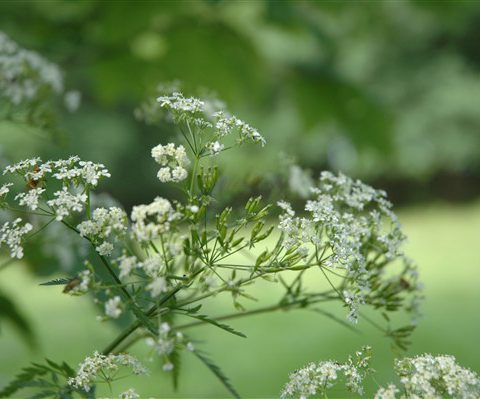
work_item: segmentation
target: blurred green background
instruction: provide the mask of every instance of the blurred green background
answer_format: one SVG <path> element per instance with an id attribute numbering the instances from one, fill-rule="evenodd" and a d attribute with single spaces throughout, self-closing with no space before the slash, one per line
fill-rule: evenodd
<path id="1" fill-rule="evenodd" d="M 228 177 L 223 200 L 231 202 L 253 192 L 270 192 L 286 178 L 280 174 L 293 161 L 311 170 L 314 177 L 323 169 L 338 170 L 387 190 L 393 202 L 401 207 L 400 215 L 409 239 L 408 254 L 418 262 L 426 287 L 425 316 L 414 336 L 410 354 L 425 352 L 456 354 L 461 364 L 480 370 L 479 344 L 480 256 L 477 248 L 480 232 L 480 3 L 476 1 L 196 1 L 17 1 L 0 1 L 0 29 L 24 47 L 38 52 L 64 69 L 67 88 L 81 91 L 83 101 L 77 112 L 61 114 L 52 139 L 46 131 L 10 121 L 0 121 L 0 161 L 4 163 L 36 155 L 59 157 L 72 154 L 107 164 L 113 176 L 102 188 L 129 209 L 134 204 L 149 201 L 156 195 L 172 194 L 155 180 L 155 165 L 148 156 L 151 146 L 171 140 L 174 133 L 164 126 L 148 126 L 134 118 L 134 108 L 154 94 L 158 83 L 178 79 L 189 89 L 209 89 L 225 100 L 233 112 L 257 127 L 269 143 L 264 149 L 244 148 L 221 159 Z M 332 358 L 342 359 L 364 343 L 374 346 L 378 382 L 385 383 L 392 379 L 391 362 L 394 357 L 385 338 L 361 324 L 362 335 L 356 335 L 314 314 L 298 312 L 235 321 L 234 326 L 249 336 L 247 341 L 205 328 L 197 334 L 207 339 L 205 344 L 246 398 L 276 397 L 289 372 L 310 361 Z M 36 286 L 56 267 L 46 256 L 0 270 L 0 288 L 31 321 L 40 345 L 34 352 L 27 347 L 11 324 L 0 321 L 0 386 L 31 359 L 66 357 L 74 365 L 95 348 L 102 347 L 115 334 L 114 327 L 100 329 L 88 298 L 67 298 L 54 289 Z M 154 378 L 144 379 L 144 385 L 131 381 L 145 397 L 225 397 L 225 391 L 195 359 L 187 359 L 180 391 L 173 393 L 170 382 L 151 371 Z M 275 298 L 275 289 L 269 288 L 266 295 Z M 227 305 L 220 304 L 215 310 L 220 314 Z"/>

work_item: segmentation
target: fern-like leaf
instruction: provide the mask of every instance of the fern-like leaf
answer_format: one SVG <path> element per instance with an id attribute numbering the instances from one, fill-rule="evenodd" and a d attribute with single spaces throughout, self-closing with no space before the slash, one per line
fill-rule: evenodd
<path id="1" fill-rule="evenodd" d="M 205 315 L 202 315 L 188 314 L 188 316 L 202 321 L 211 324 L 228 332 L 241 337 L 246 338 L 246 335 L 234 329 L 230 326 L 226 324 L 220 323 L 216 320 L 212 319 Z"/>
<path id="2" fill-rule="evenodd" d="M 0 398 L 4 398 L 11 397 L 12 395 L 20 390 L 29 386 L 28 384 L 35 380 L 38 376 L 43 376 L 49 372 L 48 368 L 38 365 L 32 365 L 32 366 L 24 368 L 15 378 L 14 380 L 10 382 L 7 386 L 0 391 Z"/>
<path id="3" fill-rule="evenodd" d="M 240 395 L 237 392 L 229 380 L 220 368 L 215 364 L 212 361 L 206 354 L 200 351 L 196 350 L 193 352 L 199 360 L 203 362 L 212 372 L 222 383 L 233 396 L 237 399 L 241 399 Z"/>
<path id="4" fill-rule="evenodd" d="M 61 285 L 65 285 L 72 281 L 72 279 L 61 278 L 57 278 L 43 283 L 41 283 L 38 285 L 45 286 L 50 286 Z"/>

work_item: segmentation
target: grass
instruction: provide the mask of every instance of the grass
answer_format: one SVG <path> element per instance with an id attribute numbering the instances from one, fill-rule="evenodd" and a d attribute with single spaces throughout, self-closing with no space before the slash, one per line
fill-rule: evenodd
<path id="1" fill-rule="evenodd" d="M 480 371 L 480 350 L 477 343 L 480 332 L 478 305 L 480 301 L 480 203 L 465 206 L 433 205 L 404 210 L 400 217 L 409 238 L 407 253 L 419 263 L 427 300 L 424 306 L 425 316 L 414 335 L 409 355 L 426 352 L 454 354 L 461 364 Z M 378 332 L 364 323 L 360 323 L 361 334 L 356 334 L 317 314 L 305 311 L 294 311 L 287 314 L 281 312 L 232 320 L 230 325 L 249 336 L 246 340 L 210 326 L 191 328 L 190 335 L 201 341 L 197 345 L 210 353 L 245 398 L 275 398 L 291 371 L 309 362 L 332 358 L 342 360 L 362 345 L 369 344 L 374 348 L 374 367 L 377 371 L 375 378 L 382 385 L 393 380 L 392 361 L 396 354 L 390 350 L 389 342 Z M 24 272 L 22 265 L 18 264 L 1 272 L 0 288 L 10 294 L 31 320 L 38 335 L 39 347 L 33 351 L 20 340 L 15 330 L 7 324 L 2 325 L 0 340 L 0 385 L 4 385 L 19 369 L 30 361 L 47 357 L 57 360 L 64 359 L 74 366 L 87 354 L 105 347 L 118 331 L 108 324 L 99 325 L 95 318 L 96 311 L 86 297 L 76 298 L 60 295 L 60 287 L 39 287 L 40 280 Z M 143 397 L 180 398 L 228 398 L 226 390 L 198 360 L 187 354 L 183 358 L 183 371 L 178 392 L 174 392 L 168 378 L 158 370 L 160 366 L 154 361 L 148 364 L 152 376 L 125 379 L 111 395 L 106 389 L 104 396 L 117 396 L 122 387 L 136 387 Z M 231 310 L 231 300 L 226 296 L 217 298 L 212 310 L 218 315 Z M 266 285 L 261 288 L 261 296 L 274 302 L 276 289 L 274 285 Z M 330 397 L 348 397 L 344 390 L 338 389 Z M 371 382 L 365 397 L 370 397 L 377 383 Z M 135 351 L 146 354 L 144 344 L 138 344 Z"/>

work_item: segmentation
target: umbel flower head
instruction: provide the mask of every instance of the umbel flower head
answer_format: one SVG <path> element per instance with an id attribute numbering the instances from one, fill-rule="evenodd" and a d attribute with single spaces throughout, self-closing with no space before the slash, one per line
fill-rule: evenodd
<path id="1" fill-rule="evenodd" d="M 75 388 L 80 388 L 87 392 L 91 390 L 93 385 L 100 379 L 106 380 L 107 383 L 113 380 L 115 375 L 121 367 L 125 367 L 130 368 L 133 374 L 137 375 L 146 374 L 147 372 L 146 368 L 134 357 L 128 354 L 123 354 L 113 355 L 115 354 L 103 355 L 98 352 L 94 352 L 92 356 L 87 357 L 79 366 L 76 376 L 68 380 L 68 384 Z"/>
<path id="2" fill-rule="evenodd" d="M 172 142 L 164 146 L 160 144 L 152 149 L 152 156 L 157 163 L 162 167 L 158 172 L 157 176 L 161 182 L 179 182 L 187 178 L 188 174 L 186 168 L 191 163 L 187 156 L 185 149 L 182 145 L 176 147 Z"/>
<path id="3" fill-rule="evenodd" d="M 8 246 L 10 250 L 10 257 L 15 258 L 21 259 L 24 255 L 22 244 L 23 237 L 31 231 L 34 227 L 29 223 L 25 223 L 22 227 L 22 219 L 18 217 L 15 221 L 11 222 L 5 222 L 0 228 L 0 248 L 4 244 Z"/>
<path id="4" fill-rule="evenodd" d="M 35 52 L 23 49 L 1 31 L 0 33 L 0 97 L 5 98 L 15 105 L 18 105 L 25 102 L 33 102 L 46 90 L 59 94 L 63 91 L 63 77 L 58 67 L 45 59 Z"/>
<path id="5" fill-rule="evenodd" d="M 237 144 L 242 144 L 247 142 L 264 145 L 267 141 L 256 129 L 238 117 L 231 114 L 220 100 L 203 99 L 192 97 L 187 97 L 177 89 L 168 89 L 160 88 L 161 95 L 154 101 L 143 105 L 137 112 L 138 116 L 149 122 L 154 122 L 164 119 L 164 115 L 180 127 L 181 131 L 189 145 L 197 155 L 206 156 L 215 156 Z M 153 148 L 152 155 L 162 167 L 158 176 L 161 181 L 177 181 L 182 180 L 187 176 L 183 172 L 185 167 L 179 159 L 184 158 L 176 153 L 172 143 L 165 146 L 160 146 Z M 183 178 L 174 177 L 174 172 Z"/>
<path id="6" fill-rule="evenodd" d="M 180 218 L 180 214 L 175 211 L 171 203 L 166 199 L 157 196 L 153 202 L 147 205 L 142 205 L 134 206 L 132 210 L 131 217 L 132 223 L 133 221 L 132 232 L 133 238 L 142 243 L 147 243 L 160 237 L 160 235 L 169 232 L 172 223 Z"/>
<path id="7" fill-rule="evenodd" d="M 403 359 L 395 361 L 395 369 L 407 395 L 400 398 L 429 399 L 439 399 L 447 397 L 466 399 L 475 399 L 480 397 L 480 377 L 472 371 L 457 364 L 455 357 L 448 355 L 443 355 L 435 356 L 428 354 L 424 354 L 416 357 Z"/>
<path id="8" fill-rule="evenodd" d="M 323 172 L 316 187 L 311 188 L 313 198 L 307 201 L 304 209 L 306 216 L 297 216 L 291 205 L 283 200 L 278 203 L 282 211 L 278 227 L 283 234 L 282 246 L 287 251 L 295 251 L 303 257 L 307 257 L 310 252 L 328 270 L 343 271 L 347 283 L 340 294 L 349 310 L 348 318 L 353 322 L 357 321 L 359 308 L 362 304 L 369 303 L 381 307 L 395 306 L 395 303 L 403 293 L 417 293 L 420 288 L 415 265 L 405 257 L 401 249 L 405 237 L 401 230 L 400 224 L 385 193 L 341 174 L 335 175 L 329 172 Z M 387 278 L 387 265 L 400 262 L 399 272 L 395 275 Z"/>
<path id="9" fill-rule="evenodd" d="M 373 399 L 441 399 L 445 398 L 464 399 L 478 399 L 480 395 L 480 378 L 476 373 L 457 364 L 454 357 L 447 355 L 433 356 L 428 353 L 411 358 L 395 359 L 395 370 L 400 379 L 401 387 L 391 384 L 386 387 L 379 387 Z M 313 363 L 291 374 L 288 382 L 281 393 L 281 398 L 293 398 L 306 399 L 318 395 L 327 398 L 327 391 L 344 377 L 346 388 L 361 395 L 364 391 L 362 386 L 365 376 L 374 371 L 369 367 L 370 355 L 370 347 L 364 347 L 345 363 L 341 363 L 334 361 L 324 361 L 317 364 Z"/>
<path id="10" fill-rule="evenodd" d="M 298 370 L 291 374 L 289 380 L 281 392 L 281 399 L 293 398 L 306 399 L 312 396 L 319 395 L 325 395 L 327 390 L 334 386 L 338 382 L 340 378 L 344 379 L 347 388 L 352 392 L 363 393 L 363 388 L 362 383 L 365 376 L 372 371 L 369 366 L 369 362 L 371 357 L 371 348 L 367 346 L 356 352 L 355 357 L 349 357 L 346 363 L 341 363 L 334 361 L 324 361 L 316 364 L 312 363 L 303 368 Z"/>
<path id="11" fill-rule="evenodd" d="M 2 117 L 35 125 L 43 128 L 52 126 L 55 121 L 55 114 L 58 108 L 63 106 L 69 111 L 74 112 L 79 106 L 81 97 L 79 92 L 75 91 L 64 92 L 64 78 L 60 68 L 34 51 L 28 50 L 21 47 L 4 33 L 0 31 L 0 102 L 2 106 Z"/>

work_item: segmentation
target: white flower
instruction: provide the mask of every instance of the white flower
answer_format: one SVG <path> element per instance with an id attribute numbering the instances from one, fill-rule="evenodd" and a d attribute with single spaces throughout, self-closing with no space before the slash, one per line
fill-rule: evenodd
<path id="1" fill-rule="evenodd" d="M 337 373 L 341 370 L 342 366 L 336 362 L 330 361 L 325 361 L 318 364 L 311 363 L 305 367 L 291 374 L 288 382 L 284 387 L 281 393 L 281 397 L 282 399 L 296 396 L 304 399 L 322 393 L 333 385 L 337 379 Z"/>
<path id="2" fill-rule="evenodd" d="M 143 269 L 147 275 L 151 276 L 152 277 L 162 274 L 164 263 L 164 262 L 163 258 L 159 255 L 152 255 L 146 259 L 141 263 L 140 263 L 138 267 Z"/>
<path id="3" fill-rule="evenodd" d="M 208 289 L 212 289 L 216 287 L 217 285 L 217 281 L 215 277 L 213 276 L 206 276 L 204 280 L 204 282 Z"/>
<path id="4" fill-rule="evenodd" d="M 18 201 L 20 206 L 25 206 L 30 209 L 34 211 L 38 208 L 39 202 L 40 197 L 46 190 L 42 188 L 33 188 L 35 189 L 31 189 L 26 193 L 19 193 L 15 198 L 16 201 Z"/>
<path id="5" fill-rule="evenodd" d="M 457 364 L 455 357 L 447 355 L 433 356 L 429 354 L 425 354 L 416 357 L 397 360 L 395 364 L 395 369 L 400 378 L 400 380 L 409 396 L 430 399 L 439 399 L 443 397 L 447 394 L 452 397 L 466 399 L 474 399 L 480 397 L 480 378 L 476 373 Z"/>
<path id="6" fill-rule="evenodd" d="M 163 293 L 167 292 L 168 291 L 168 287 L 167 280 L 163 277 L 158 276 L 151 283 L 147 285 L 146 289 L 150 292 L 152 297 L 156 297 Z"/>
<path id="7" fill-rule="evenodd" d="M 169 201 L 158 196 L 151 204 L 145 205 L 134 206 L 132 210 L 131 217 L 133 223 L 132 230 L 133 238 L 141 242 L 145 243 L 160 237 L 160 235 L 169 232 L 171 227 L 171 223 L 180 218 L 180 214 L 175 211 Z"/>
<path id="8" fill-rule="evenodd" d="M 124 392 L 119 395 L 119 399 L 140 399 L 140 395 L 138 395 L 134 389 L 128 389 L 128 390 Z"/>
<path id="9" fill-rule="evenodd" d="M 122 310 L 120 306 L 121 304 L 121 299 L 119 296 L 115 296 L 107 301 L 105 304 L 105 314 L 109 317 L 116 319 L 122 314 Z"/>
<path id="10" fill-rule="evenodd" d="M 10 190 L 9 187 L 13 186 L 13 183 L 6 183 L 0 187 L 0 198 L 4 196 L 9 193 Z"/>
<path id="11" fill-rule="evenodd" d="M 102 255 L 110 255 L 113 250 L 113 244 L 107 241 L 107 239 L 118 239 L 119 237 L 123 237 L 127 229 L 128 218 L 124 211 L 117 207 L 112 207 L 110 208 L 98 208 L 94 210 L 91 220 L 84 221 L 77 226 L 81 236 L 88 237 L 97 244 L 97 251 Z"/>
<path id="12" fill-rule="evenodd" d="M 107 241 L 106 241 L 104 242 L 95 248 L 99 255 L 104 256 L 110 256 L 112 253 L 114 249 L 114 245 Z"/>
<path id="13" fill-rule="evenodd" d="M 99 164 L 88 161 L 81 161 L 78 156 L 73 156 L 67 159 L 62 159 L 54 161 L 50 161 L 43 163 L 40 158 L 28 159 L 6 167 L 3 174 L 10 173 L 17 173 L 21 175 L 28 181 L 39 181 L 45 178 L 49 173 L 54 178 L 63 182 L 64 186 L 72 184 L 75 186 L 81 185 L 95 187 L 99 182 L 99 180 L 105 177 L 110 177 L 110 174 L 103 164 Z"/>
<path id="14" fill-rule="evenodd" d="M 88 357 L 79 365 L 79 369 L 75 377 L 68 380 L 68 384 L 73 387 L 82 389 L 89 392 L 99 377 L 102 378 L 108 378 L 118 372 L 120 367 L 129 367 L 135 375 L 147 374 L 147 371 L 143 365 L 133 356 L 126 354 L 121 354 L 115 355 L 113 354 L 105 355 L 95 352 L 92 356 Z"/>
<path id="15" fill-rule="evenodd" d="M 396 394 L 400 392 L 400 391 L 395 385 L 391 384 L 385 388 L 381 387 L 376 393 L 374 397 L 374 399 L 394 399 L 396 398 Z"/>
<path id="16" fill-rule="evenodd" d="M 138 267 L 138 261 L 136 257 L 132 256 L 128 257 L 124 255 L 117 260 L 119 266 L 120 272 L 119 277 L 122 279 L 129 276 L 132 270 L 133 270 Z"/>
<path id="17" fill-rule="evenodd" d="M 319 395 L 325 395 L 326 390 L 332 387 L 336 383 L 340 373 L 344 376 L 347 388 L 351 391 L 362 394 L 363 390 L 361 384 L 365 375 L 371 371 L 369 367 L 370 355 L 370 347 L 365 347 L 360 351 L 356 352 L 354 358 L 350 357 L 347 362 L 343 363 L 332 361 L 324 361 L 317 364 L 311 363 L 305 367 L 292 373 L 288 382 L 284 387 L 281 393 L 281 399 L 296 397 L 306 399 L 312 396 Z"/>
<path id="18" fill-rule="evenodd" d="M 313 185 L 313 181 L 309 173 L 297 165 L 291 165 L 289 171 L 289 175 L 288 180 L 289 188 L 291 192 L 297 194 L 301 198 L 307 198 L 310 194 L 310 189 Z"/>
<path id="19" fill-rule="evenodd" d="M 76 185 L 80 184 L 87 185 L 94 187 L 98 185 L 100 179 L 111 176 L 109 172 L 103 164 L 99 164 L 88 161 L 81 161 L 79 157 L 73 156 L 66 160 L 60 160 L 53 162 L 53 177 L 59 180 L 72 183 Z"/>
<path id="20" fill-rule="evenodd" d="M 87 194 L 73 194 L 68 191 L 67 187 L 63 187 L 61 191 L 56 191 L 53 195 L 57 198 L 47 201 L 47 206 L 54 208 L 56 215 L 56 219 L 61 222 L 65 217 L 69 216 L 71 212 L 80 212 L 82 211 L 87 200 Z"/>
<path id="21" fill-rule="evenodd" d="M 80 171 L 80 175 L 84 182 L 89 185 L 94 187 L 98 185 L 99 180 L 103 177 L 112 177 L 108 171 L 103 164 L 98 164 L 88 161 L 80 161 L 79 164 L 81 168 Z"/>
<path id="22" fill-rule="evenodd" d="M 203 112 L 205 106 L 205 102 L 196 98 L 192 97 L 187 98 L 183 96 L 183 94 L 179 92 L 175 92 L 168 96 L 161 96 L 157 98 L 157 102 L 161 105 L 159 106 L 175 111 L 183 113 L 196 113 Z"/>
<path id="23" fill-rule="evenodd" d="M 172 178 L 171 171 L 169 167 L 163 167 L 165 168 L 161 168 L 157 174 L 158 179 L 162 182 L 167 182 L 172 181 Z"/>
<path id="24" fill-rule="evenodd" d="M 171 181 L 175 182 L 179 182 L 184 180 L 188 177 L 188 173 L 186 169 L 180 166 L 176 166 L 172 171 L 171 176 Z"/>
<path id="25" fill-rule="evenodd" d="M 162 367 L 162 370 L 166 372 L 172 371 L 174 369 L 174 365 L 170 362 L 165 363 Z"/>
<path id="26" fill-rule="evenodd" d="M 224 148 L 225 146 L 218 141 L 214 141 L 216 142 L 212 142 L 207 145 L 207 148 L 209 152 L 212 156 L 218 155 Z"/>
<path id="27" fill-rule="evenodd" d="M 403 263 L 403 268 L 399 268 L 395 282 L 398 287 L 398 294 L 418 290 L 417 279 L 410 271 L 415 268 L 404 256 L 400 248 L 404 240 L 404 236 L 397 218 L 393 212 L 384 192 L 353 180 L 342 174 L 334 175 L 328 172 L 322 172 L 318 186 L 310 189 L 315 198 L 307 201 L 305 206 L 306 216 L 297 216 L 289 203 L 283 201 L 277 202 L 282 211 L 279 220 L 278 228 L 283 234 L 282 246 L 285 251 L 296 250 L 298 254 L 305 255 L 311 246 L 322 259 L 317 259 L 324 267 L 339 269 L 349 279 L 348 294 L 344 299 L 349 309 L 348 319 L 356 323 L 359 306 L 370 301 L 379 304 L 384 298 L 373 297 L 382 295 L 382 288 L 389 284 L 391 289 L 392 282 L 388 281 L 384 269 L 388 263 L 398 259 Z M 375 293 L 371 287 L 371 281 L 377 281 Z M 398 305 L 402 298 L 389 298 Z M 402 281 L 408 281 L 411 288 L 406 288 Z M 409 311 L 414 309 L 404 306 Z M 372 262 L 375 258 L 379 263 Z M 383 305 L 388 306 L 386 300 Z"/>
<path id="28" fill-rule="evenodd" d="M 5 170 L 4 168 L 3 175 L 4 175 L 8 173 L 12 174 L 19 173 L 23 175 L 25 174 L 25 172 L 30 170 L 34 168 L 37 164 L 41 163 L 41 159 L 37 157 L 38 158 L 27 159 L 11 165 L 6 166 Z"/>
<path id="29" fill-rule="evenodd" d="M 81 101 L 81 93 L 77 91 L 69 91 L 65 93 L 64 98 L 64 102 L 66 107 L 69 112 L 75 112 L 79 108 Z"/>
<path id="30" fill-rule="evenodd" d="M 196 205 L 192 205 L 191 207 L 190 205 L 190 211 L 195 214 L 196 213 L 198 213 L 199 209 L 200 208 Z"/>
<path id="31" fill-rule="evenodd" d="M 10 257 L 21 259 L 23 256 L 23 249 L 21 245 L 23 237 L 31 231 L 33 227 L 30 223 L 26 223 L 22 226 L 19 226 L 23 219 L 17 218 L 13 223 L 5 222 L 0 228 L 0 248 L 4 243 L 10 248 Z"/>
<path id="32" fill-rule="evenodd" d="M 160 181 L 165 182 L 173 181 L 174 182 L 179 182 L 187 178 L 188 174 L 186 168 L 190 163 L 186 153 L 185 148 L 181 145 L 177 147 L 172 143 L 165 145 L 158 145 L 152 149 L 151 154 L 155 161 L 162 167 L 159 171 L 157 175 Z"/>
<path id="33" fill-rule="evenodd" d="M 255 128 L 252 127 L 247 123 L 240 119 L 235 116 L 228 116 L 222 111 L 214 113 L 214 116 L 216 120 L 215 128 L 219 137 L 223 137 L 231 134 L 237 132 L 239 136 L 239 142 L 241 143 L 247 140 L 249 140 L 255 143 L 260 143 L 263 147 L 266 143 L 266 141 Z"/>
<path id="34" fill-rule="evenodd" d="M 9 102 L 16 106 L 23 103 L 29 103 L 35 106 L 35 102 L 39 101 L 44 92 L 50 92 L 57 95 L 63 91 L 63 80 L 62 73 L 56 65 L 51 63 L 34 51 L 24 49 L 2 32 L 0 32 L 0 98 L 4 98 Z"/>

